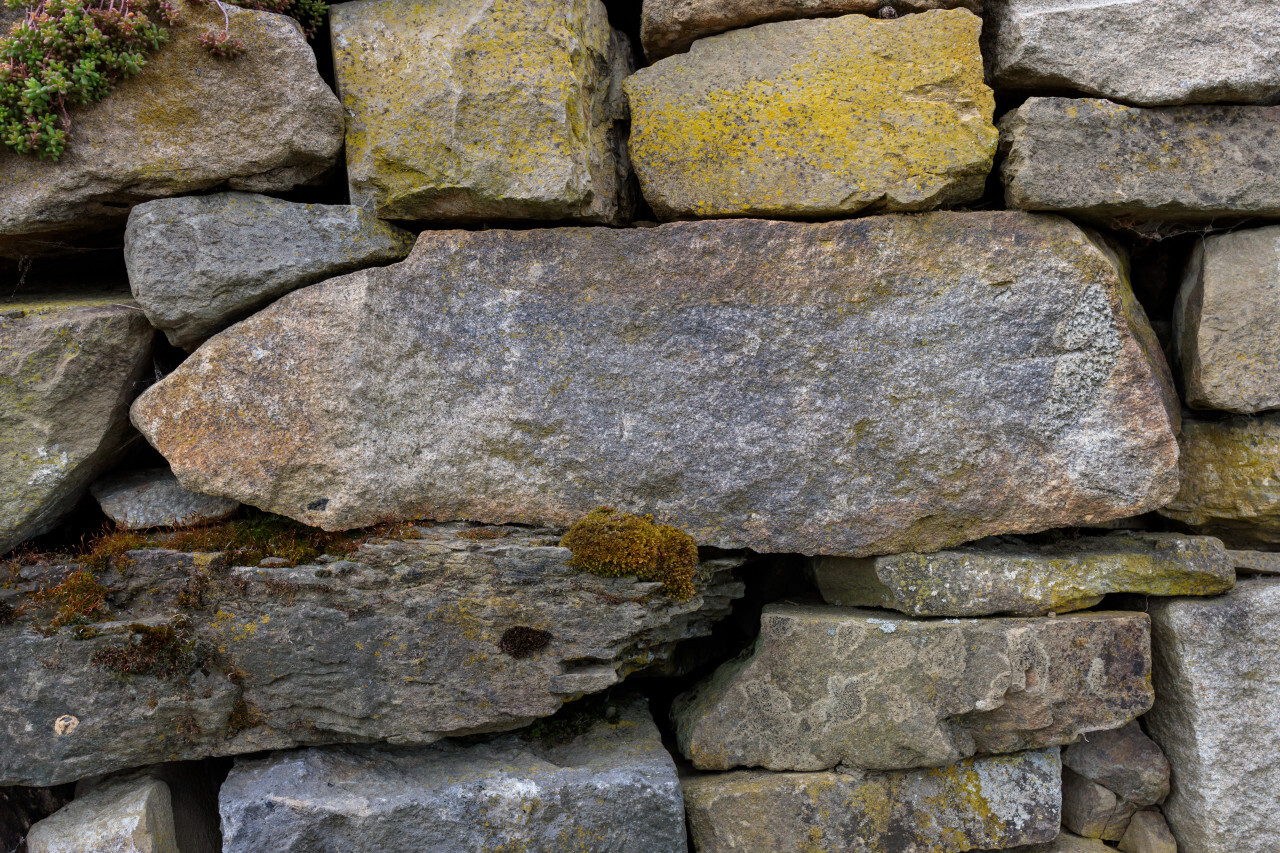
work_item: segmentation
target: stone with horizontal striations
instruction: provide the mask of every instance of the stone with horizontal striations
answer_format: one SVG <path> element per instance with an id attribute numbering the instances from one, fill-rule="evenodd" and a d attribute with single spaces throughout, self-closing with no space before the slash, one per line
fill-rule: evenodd
<path id="1" fill-rule="evenodd" d="M 825 601 L 836 605 L 888 607 L 916 616 L 980 616 L 998 614 L 1033 616 L 1072 611 L 1097 605 L 1106 593 L 1129 592 L 1150 595 L 1208 595 L 1224 592 L 1234 583 L 1234 566 L 1220 540 L 1210 537 L 1194 537 L 1168 533 L 1119 533 L 1106 536 L 1056 539 L 1044 545 L 1010 539 L 985 542 L 930 554 L 911 553 L 867 558 L 817 557 L 813 562 L 814 577 Z"/>
<path id="2" fill-rule="evenodd" d="M 94 789 L 33 826 L 27 838 L 27 853 L 180 853 L 176 839 L 171 794 L 165 781 L 145 777 L 109 782 Z"/>
<path id="3" fill-rule="evenodd" d="M 191 492 L 181 487 L 168 469 L 161 468 L 110 475 L 91 485 L 91 492 L 108 518 L 121 529 L 144 529 L 160 527 L 181 527 L 223 520 L 235 513 L 241 504 L 228 499 Z"/>
<path id="4" fill-rule="evenodd" d="M 1151 707 L 1150 650 L 1147 616 L 1140 613 L 1089 613 L 1048 619 L 912 620 L 887 611 L 785 603 L 765 607 L 756 644 L 673 703 L 672 715 L 681 752 L 701 769 L 723 770 L 743 766 L 782 770 L 825 770 L 839 765 L 880 770 L 944 765 L 976 754 L 1007 752 L 1072 743 L 1080 734 L 1121 726 Z"/>
<path id="5" fill-rule="evenodd" d="M 690 53 L 667 58 L 636 73 L 625 81 L 632 119 L 629 149 L 645 198 L 661 219 L 741 216 L 829 217 L 863 212 L 923 210 L 975 200 L 982 195 L 996 150 L 993 94 L 985 85 L 978 39 L 982 20 L 965 10 L 948 10 L 883 21 L 856 14 L 836 18 L 770 23 L 696 42 Z"/>
<path id="6" fill-rule="evenodd" d="M 994 533 L 1035 530 L 1133 515 L 1159 507 L 1176 492 L 1176 453 L 1167 374 L 1158 347 L 1111 254 L 1065 219 L 1014 213 L 938 213 L 819 224 L 755 221 L 684 223 L 645 229 L 558 229 L 424 232 L 407 261 L 298 290 L 213 339 L 138 401 L 132 417 L 188 489 L 232 498 L 330 529 L 353 528 L 399 515 L 567 525 L 601 504 L 655 515 L 708 545 L 771 552 L 860 555 L 936 549 Z"/>

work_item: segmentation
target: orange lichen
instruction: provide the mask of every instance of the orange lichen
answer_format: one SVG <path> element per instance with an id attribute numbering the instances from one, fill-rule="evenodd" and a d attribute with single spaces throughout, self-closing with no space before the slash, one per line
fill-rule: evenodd
<path id="1" fill-rule="evenodd" d="M 639 516 L 627 513 L 618 513 L 613 507 L 600 507 L 573 525 L 559 543 L 573 552 L 572 565 L 594 574 L 609 577 L 635 576 L 643 581 L 661 581 L 666 594 L 678 600 L 687 600 L 695 593 L 694 580 L 698 564 L 697 544 L 689 535 L 671 525 L 655 525 L 651 515 Z"/>

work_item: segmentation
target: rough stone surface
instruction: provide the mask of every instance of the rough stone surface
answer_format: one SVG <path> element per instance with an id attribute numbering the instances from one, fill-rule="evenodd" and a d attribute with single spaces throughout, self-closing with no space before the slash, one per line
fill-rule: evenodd
<path id="1" fill-rule="evenodd" d="M 1136 813 L 1130 821 L 1127 829 L 1118 846 L 1123 853 L 1178 853 L 1178 845 L 1163 816 L 1158 810 L 1145 810 Z"/>
<path id="2" fill-rule="evenodd" d="M 611 853 L 685 853 L 686 843 L 683 801 L 676 769 L 642 700 L 624 703 L 615 721 L 602 721 L 567 742 L 542 741 L 526 735 L 506 735 L 485 742 L 468 744 L 449 742 L 422 748 L 348 747 L 303 750 L 238 761 L 219 794 L 225 853 L 312 853 L 319 850 L 340 850 L 350 853 L 417 853 L 421 851 L 604 851 Z"/>
<path id="3" fill-rule="evenodd" d="M 1231 592 L 1213 599 L 1151 599 L 1150 608 L 1153 631 L 1155 706 L 1145 720 L 1148 732 L 1162 748 L 1172 767 L 1172 790 L 1162 809 L 1182 849 L 1188 853 L 1232 853 L 1280 849 L 1280 822 L 1276 818 L 1275 792 L 1280 789 L 1280 595 L 1280 578 L 1243 579 Z"/>
<path id="4" fill-rule="evenodd" d="M 357 527 L 397 515 L 567 525 L 600 504 L 655 515 L 706 544 L 768 552 L 861 555 L 942 548 L 994 533 L 1028 531 L 1139 514 L 1166 503 L 1176 490 L 1176 456 L 1166 371 L 1150 328 L 1109 255 L 1067 220 L 1015 213 L 939 213 L 817 224 L 753 221 L 686 223 L 646 228 L 423 233 L 408 260 L 297 291 L 210 341 L 134 405 L 133 420 L 168 460 L 185 488 L 239 500 L 330 529 Z"/>
<path id="5" fill-rule="evenodd" d="M 221 554 L 130 551 L 127 570 L 102 576 L 115 617 L 83 631 L 68 627 L 46 636 L 32 614 L 0 628 L 0 740 L 0 784 L 46 785 L 148 763 L 311 745 L 383 740 L 404 744 L 427 744 L 442 736 L 517 728 L 556 711 L 564 701 L 611 686 L 633 671 L 663 663 L 679 640 L 706 635 L 743 589 L 731 576 L 738 559 L 704 562 L 695 583 L 698 593 L 683 603 L 659 594 L 655 583 L 585 574 L 568 566 L 569 551 L 555 546 L 559 531 L 446 525 L 411 530 L 419 538 L 371 540 L 346 560 L 288 568 L 228 568 Z M 172 626 L 183 635 L 173 674 L 119 673 L 94 662 L 95 653 L 145 641 L 136 626 Z"/>
<path id="6" fill-rule="evenodd" d="M 105 784 L 80 797 L 31 828 L 27 841 L 28 853 L 159 853 L 178 853 L 170 795 L 167 784 L 151 777 Z"/>
<path id="7" fill-rule="evenodd" d="M 1072 611 L 1097 605 L 1107 593 L 1130 592 L 1149 595 L 1214 594 L 1228 590 L 1234 582 L 1233 563 L 1219 539 L 1164 533 L 1119 533 L 1106 536 L 1055 539 L 1043 545 L 1011 539 L 984 542 L 954 550 L 927 554 L 912 553 L 866 558 L 819 557 L 813 561 L 814 578 L 825 601 L 835 605 L 894 608 L 910 615 L 971 617 L 998 614 L 1033 616 Z"/>
<path id="8" fill-rule="evenodd" d="M 1143 733 L 1139 724 L 1135 721 L 1118 729 L 1093 733 L 1062 751 L 1063 764 L 1084 778 L 1102 785 L 1127 801 L 1140 806 L 1156 805 L 1169 794 L 1169 764 L 1157 744 Z"/>
<path id="9" fill-rule="evenodd" d="M 1276 226 L 1209 236 L 1197 243 L 1175 307 L 1175 338 L 1185 386 L 1184 398 L 1191 408 L 1247 413 L 1280 407 L 1280 228 Z"/>
<path id="10" fill-rule="evenodd" d="M 1230 550 L 1228 553 L 1237 569 L 1246 573 L 1261 574 L 1280 574 L 1280 553 L 1251 551 Z"/>
<path id="11" fill-rule="evenodd" d="M 977 849 L 1010 847 L 1052 840 L 1059 830 L 1060 766 L 1057 749 L 967 760 L 945 768 L 879 773 L 776 773 L 745 771 L 689 777 L 683 780 L 685 801 L 694 847 L 700 853 L 761 853 L 765 851 L 804 851 L 814 853 L 952 853 Z"/>
<path id="12" fill-rule="evenodd" d="M 228 499 L 191 492 L 181 487 L 168 469 L 151 469 L 108 476 L 91 485 L 91 492 L 106 515 L 119 527 L 130 529 L 144 529 L 162 527 L 180 527 L 226 519 L 238 509 L 239 503 Z"/>
<path id="13" fill-rule="evenodd" d="M 1275 100 L 1280 94 L 1280 21 L 1268 4 L 1250 0 L 1018 0 L 987 0 L 985 10 L 987 51 L 994 86 L 1003 89 L 1070 89 L 1137 105 L 1152 106 L 1197 103 L 1251 103 Z"/>
<path id="14" fill-rule="evenodd" d="M 1109 853 L 1113 849 L 1099 839 L 1083 838 L 1063 830 L 1056 839 L 1046 844 L 1040 844 L 1016 848 L 1018 853 Z"/>
<path id="15" fill-rule="evenodd" d="M 1069 769 L 1063 769 L 1062 818 L 1064 826 L 1080 836 L 1115 841 L 1120 839 L 1127 828 L 1129 820 L 1137 809 L 1134 804 L 1125 802 L 1109 789 L 1083 777 Z"/>
<path id="16" fill-rule="evenodd" d="M 995 99 L 984 83 L 978 40 L 982 21 L 967 11 L 953 9 L 883 21 L 856 14 L 830 19 L 783 21 L 735 31 L 696 43 L 689 54 L 670 57 L 629 77 L 625 83 L 632 117 L 629 151 L 646 200 L 662 219 L 750 216 L 826 217 L 860 212 L 921 210 L 978 199 L 992 167 L 998 136 L 992 122 Z"/>
<path id="17" fill-rule="evenodd" d="M 27 538 L 49 531 L 76 504 L 91 482 L 112 464 L 129 430 L 127 412 L 145 368 L 149 367 L 153 332 L 139 309 L 127 304 L 127 295 L 101 294 L 68 301 L 0 306 L 0 555 Z"/>
<path id="18" fill-rule="evenodd" d="M 156 200 L 133 208 L 125 234 L 125 258 L 134 297 L 154 326 L 164 331 L 172 344 L 192 350 L 211 335 L 296 288 L 334 276 L 403 259 L 412 248 L 413 235 L 378 220 L 358 207 L 294 203 L 255 194 L 225 193 L 207 196 Z"/>
<path id="19" fill-rule="evenodd" d="M 893 769 L 943 765 L 969 756 L 1072 743 L 1080 734 L 1120 726 L 1151 707 L 1150 652 L 1147 617 L 1140 613 L 1090 613 L 1049 619 L 913 620 L 885 611 L 783 603 L 765 607 L 756 644 L 675 702 L 671 711 L 681 752 L 699 768 L 720 770 L 743 766 L 782 770 L 823 770 L 839 765 L 872 769 Z"/>
<path id="20" fill-rule="evenodd" d="M 382 218 L 416 220 L 563 219 L 608 223 L 628 220 L 633 202 L 625 146 L 626 103 L 621 83 L 633 67 L 626 38 L 610 28 L 605 7 L 599 0 L 476 0 L 361 0 L 332 7 L 332 40 L 338 88 L 348 115 L 346 152 L 351 201 Z"/>
<path id="21" fill-rule="evenodd" d="M 1270 142 L 1280 115 L 1280 107 L 1189 106 L 1164 109 L 1133 108 L 1098 99 L 1033 98 L 1001 120 L 1001 148 L 1007 152 L 1002 168 L 1008 207 L 1062 212 L 1117 227 L 1137 227 L 1148 221 L 1199 223 L 1215 220 L 1280 215 L 1280 148 Z"/>
<path id="22" fill-rule="evenodd" d="M 174 30 L 169 44 L 150 58 L 137 77 L 121 83 L 103 101 L 75 109 L 72 142 L 57 162 L 0 151 L 0 255 L 57 251 L 61 240 L 124 222 L 132 206 L 145 200 L 193 192 L 224 184 L 233 189 L 267 192 L 282 191 L 315 179 L 334 166 L 342 146 L 343 122 L 341 104 L 317 73 L 314 55 L 295 22 L 283 16 L 227 6 L 230 34 L 246 44 L 246 52 L 232 63 L 209 55 L 196 39 L 206 26 L 223 27 L 223 13 L 216 6 L 202 7 L 179 3 L 186 25 Z"/>

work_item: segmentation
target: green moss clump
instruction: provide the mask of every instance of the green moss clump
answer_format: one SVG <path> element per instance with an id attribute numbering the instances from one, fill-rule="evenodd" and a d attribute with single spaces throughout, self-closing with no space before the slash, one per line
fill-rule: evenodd
<path id="1" fill-rule="evenodd" d="M 699 562 L 696 542 L 686 533 L 672 526 L 654 524 L 652 515 L 638 516 L 627 513 L 618 513 L 613 507 L 600 507 L 573 525 L 559 543 L 573 553 L 571 565 L 597 575 L 612 577 L 636 576 L 643 581 L 661 581 L 665 594 L 683 602 L 696 592 L 693 582 Z"/>
<path id="2" fill-rule="evenodd" d="M 30 595 L 30 604 L 38 608 L 52 608 L 52 613 L 47 624 L 47 632 L 52 633 L 67 625 L 80 625 L 109 618 L 110 612 L 105 599 L 109 590 L 100 584 L 93 573 L 86 571 L 79 571 L 72 574 L 59 584 L 39 591 Z"/>
<path id="3" fill-rule="evenodd" d="M 91 662 L 100 668 L 123 675 L 150 675 L 164 679 L 186 676 L 205 664 L 209 655 L 199 642 L 192 637 L 182 621 L 175 623 L 153 626 L 138 624 L 129 625 L 131 634 L 129 640 L 98 649 L 91 658 Z"/>

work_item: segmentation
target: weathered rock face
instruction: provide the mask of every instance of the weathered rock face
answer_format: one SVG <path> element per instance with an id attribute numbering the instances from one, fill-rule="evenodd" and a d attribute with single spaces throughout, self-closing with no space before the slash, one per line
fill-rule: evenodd
<path id="1" fill-rule="evenodd" d="M 1080 836 L 1115 841 L 1120 839 L 1127 828 L 1129 820 L 1136 810 L 1136 806 L 1121 799 L 1111 790 L 1087 779 L 1069 769 L 1064 769 L 1062 795 L 1063 799 L 1062 812 L 1063 825 Z"/>
<path id="2" fill-rule="evenodd" d="M 192 350 L 213 334 L 293 289 L 330 277 L 403 259 L 412 248 L 413 235 L 380 221 L 357 207 L 292 203 L 260 195 L 244 193 L 225 193 L 208 196 L 158 200 L 140 205 L 131 212 L 125 235 L 125 259 L 134 296 L 153 325 L 165 332 L 171 343 Z"/>
<path id="3" fill-rule="evenodd" d="M 1280 226 L 1210 236 L 1198 241 L 1176 304 L 1175 321 L 1177 348 L 1189 407 L 1247 413 L 1280 407 Z"/>
<path id="4" fill-rule="evenodd" d="M 752 765 L 775 770 L 820 770 L 842 765 L 876 770 L 944 765 L 979 753 L 997 753 L 1070 743 L 1083 733 L 1117 727 L 1143 713 L 1152 704 L 1148 620 L 1141 613 L 1092 613 L 1049 619 L 1006 619 L 918 621 L 877 610 L 774 603 L 765 608 L 756 645 L 676 701 L 671 710 L 681 751 L 699 768 L 720 770 Z"/>
<path id="5" fill-rule="evenodd" d="M 1109 853 L 1113 848 L 1108 847 L 1105 843 L 1097 839 L 1082 838 L 1064 830 L 1059 835 L 1056 839 L 1046 844 L 1041 844 L 1018 848 L 1018 853 Z"/>
<path id="6" fill-rule="evenodd" d="M 28 853 L 85 853 L 90 850 L 108 853 L 180 853 L 177 845 L 169 790 L 163 780 L 144 778 L 105 784 L 77 799 L 33 827 L 28 837 Z"/>
<path id="7" fill-rule="evenodd" d="M 1280 92 L 1280 19 L 1264 4 L 1242 0 L 1197 0 L 1193 2 L 1098 2 L 1090 0 L 987 0 L 985 9 L 987 50 L 995 87 L 1037 90 L 1066 88 L 1142 106 L 1226 102 L 1253 103 L 1275 98 Z"/>
<path id="8" fill-rule="evenodd" d="M 627 39 L 611 29 L 601 0 L 466 0 L 441 4 L 432 0 L 362 0 L 333 6 L 332 39 L 338 87 L 349 117 L 345 151 L 352 202 L 383 218 L 413 220 L 562 219 L 608 223 L 628 220 L 632 204 L 623 128 L 628 114 L 621 82 L 632 69 Z"/>
<path id="9" fill-rule="evenodd" d="M 352 747 L 301 750 L 238 762 L 219 793 L 225 853 L 310 853 L 319 849 L 392 853 L 431 851 L 615 851 L 619 853 L 684 853 L 686 846 L 684 809 L 675 767 L 642 700 L 625 704 L 615 721 L 602 721 L 564 744 L 511 734 L 474 744 L 443 743 L 423 748 Z"/>
<path id="10" fill-rule="evenodd" d="M 1064 749 L 1062 755 L 1063 765 L 1086 779 L 1104 786 L 1125 800 L 1140 806 L 1149 806 L 1162 802 L 1169 793 L 1169 764 L 1158 746 L 1142 732 L 1140 725 L 1135 721 L 1118 729 L 1091 733 L 1084 739 Z"/>
<path id="11" fill-rule="evenodd" d="M 73 140 L 59 161 L 42 161 L 33 156 L 0 152 L 0 254 L 49 253 L 61 239 L 123 223 L 133 205 L 150 199 L 187 193 L 225 184 L 235 189 L 265 192 L 282 191 L 316 179 L 333 166 L 342 147 L 343 122 L 341 105 L 317 73 L 314 55 L 295 22 L 284 16 L 227 7 L 230 34 L 246 44 L 245 54 L 232 62 L 209 55 L 196 39 L 205 26 L 223 27 L 222 10 L 180 3 L 186 25 L 175 29 L 169 45 L 149 58 L 139 76 L 122 83 L 103 101 L 75 109 Z"/>
<path id="12" fill-rule="evenodd" d="M 1143 810 L 1133 816 L 1124 835 L 1119 842 L 1119 849 L 1124 853 L 1178 853 L 1177 843 L 1162 814 L 1157 810 Z"/>
<path id="13" fill-rule="evenodd" d="M 696 43 L 689 54 L 670 57 L 633 75 L 625 81 L 632 119 L 629 149 L 645 197 L 661 219 L 739 216 L 827 217 L 858 212 L 924 210 L 979 198 L 992 165 L 998 136 L 992 123 L 995 99 L 984 83 L 978 40 L 982 21 L 967 11 L 953 9 L 885 21 L 854 14 L 832 19 L 785 21 L 732 32 Z"/>
<path id="14" fill-rule="evenodd" d="M 0 555 L 27 538 L 49 531 L 73 507 L 93 480 L 111 464 L 129 430 L 127 410 L 150 359 L 153 331 L 139 310 L 127 304 L 127 295 L 102 294 L 58 303 L 11 305 L 0 308 Z"/>
<path id="15" fill-rule="evenodd" d="M 868 774 L 739 772 L 688 777 L 683 780 L 685 801 L 694 847 L 700 853 L 758 853 L 762 851 L 812 851 L 818 853 L 944 853 L 991 848 L 998 849 L 1052 840 L 1059 831 L 1060 765 L 1056 749 L 968 760 L 945 768 Z"/>
<path id="16" fill-rule="evenodd" d="M 1097 605 L 1107 593 L 1130 592 L 1151 595 L 1206 595 L 1224 592 L 1234 584 L 1234 564 L 1219 539 L 1163 533 L 1120 533 L 1107 536 L 1059 539 L 1043 545 L 1009 539 L 981 543 L 954 550 L 927 554 L 912 553 L 857 559 L 824 556 L 813 561 L 814 578 L 825 602 L 836 605 L 892 608 L 911 615 L 972 617 L 999 614 L 1030 616 L 1067 612 Z"/>
<path id="17" fill-rule="evenodd" d="M 1128 107 L 1098 99 L 1033 98 L 1001 120 L 1001 147 L 1007 151 L 1002 170 L 1009 207 L 1062 212 L 1120 227 L 1153 219 L 1188 222 L 1280 215 L 1280 149 L 1269 142 L 1280 117 L 1280 107 L 1194 106 L 1152 110 Z"/>
<path id="18" fill-rule="evenodd" d="M 395 515 L 567 525 L 600 504 L 655 515 L 706 544 L 771 552 L 860 555 L 944 547 L 982 536 L 1134 515 L 1164 504 L 1176 491 L 1176 451 L 1159 348 L 1110 256 L 1066 220 L 1013 213 L 886 217 L 817 225 L 754 221 L 694 223 L 630 230 L 588 229 L 423 233 L 407 261 L 297 291 L 213 339 L 137 403 L 132 417 L 188 489 L 239 499 L 328 529 L 352 528 Z"/>
<path id="19" fill-rule="evenodd" d="M 381 740 L 420 745 L 446 735 L 512 729 L 554 712 L 568 699 L 607 688 L 631 671 L 662 662 L 679 640 L 707 634 L 743 588 L 732 576 L 735 559 L 703 563 L 692 599 L 681 603 L 654 592 L 661 584 L 592 576 L 571 568 L 555 531 L 508 528 L 480 529 L 455 524 L 415 530 L 420 539 L 374 540 L 345 561 L 278 569 L 227 569 L 221 556 L 134 550 L 127 571 L 103 577 L 115 619 L 78 630 L 68 627 L 46 637 L 29 616 L 0 627 L 0 735 L 10 747 L 0 753 L 0 784 L 50 784 L 154 762 L 317 744 Z"/>
<path id="20" fill-rule="evenodd" d="M 1277 735 L 1280 730 L 1280 578 L 1243 579 L 1231 593 L 1212 599 L 1151 599 L 1150 611 L 1152 619 L 1156 704 L 1146 719 L 1148 733 L 1160 744 L 1172 767 L 1172 792 L 1162 808 L 1183 850 L 1199 853 L 1236 853 L 1243 850 L 1280 850 L 1280 823 L 1276 816 L 1274 792 L 1280 788 Z"/>
<path id="21" fill-rule="evenodd" d="M 1268 552 L 1230 550 L 1228 553 L 1237 570 L 1251 574 L 1280 574 L 1280 554 Z"/>
<path id="22" fill-rule="evenodd" d="M 107 516 L 119 527 L 130 529 L 144 529 L 160 527 L 179 527 L 222 520 L 231 516 L 241 505 L 237 502 L 223 498 L 195 493 L 182 488 L 168 469 L 151 469 L 109 476 L 91 485 L 91 492 Z"/>

